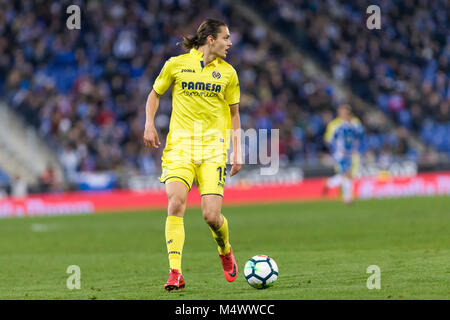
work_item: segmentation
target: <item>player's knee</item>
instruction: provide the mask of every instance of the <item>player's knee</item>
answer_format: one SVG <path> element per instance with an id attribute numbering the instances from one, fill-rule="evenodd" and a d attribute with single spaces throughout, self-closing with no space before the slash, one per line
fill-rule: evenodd
<path id="1" fill-rule="evenodd" d="M 203 217 L 205 221 L 209 226 L 215 230 L 219 229 L 220 227 L 220 211 L 209 209 L 203 209 L 202 212 Z"/>
<path id="2" fill-rule="evenodd" d="M 178 196 L 174 195 L 175 196 L 170 196 L 168 200 L 169 200 L 168 209 L 168 215 L 181 216 L 183 216 L 184 212 L 185 204 L 185 199 L 182 198 Z"/>

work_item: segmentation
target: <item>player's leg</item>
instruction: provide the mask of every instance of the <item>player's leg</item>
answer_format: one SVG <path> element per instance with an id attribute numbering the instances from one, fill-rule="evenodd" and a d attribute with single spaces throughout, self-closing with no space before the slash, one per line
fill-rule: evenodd
<path id="1" fill-rule="evenodd" d="M 228 220 L 221 214 L 222 198 L 220 195 L 212 194 L 203 194 L 202 197 L 202 205 L 201 205 L 203 217 L 208 225 L 215 240 L 218 246 L 218 251 L 222 264 L 224 274 L 227 281 L 232 282 L 237 278 L 238 268 L 229 239 L 229 235 Z"/>
<path id="2" fill-rule="evenodd" d="M 229 253 L 231 248 L 229 241 L 228 222 L 226 218 L 221 214 L 222 200 L 222 196 L 213 194 L 202 194 L 202 200 L 201 205 L 202 215 L 205 221 L 208 225 L 216 242 L 217 242 L 219 254 L 224 255 Z"/>
<path id="3" fill-rule="evenodd" d="M 185 282 L 182 273 L 181 264 L 183 247 L 185 239 L 184 220 L 183 220 L 186 204 L 187 195 L 189 190 L 183 182 L 177 181 L 166 182 L 166 192 L 168 199 L 168 215 L 166 219 L 165 230 L 165 236 L 168 254 L 170 271 L 169 272 L 169 278 L 164 287 L 168 291 L 185 288 Z"/>
<path id="4" fill-rule="evenodd" d="M 168 199 L 168 215 L 166 220 L 165 233 L 170 265 L 170 269 L 178 269 L 181 273 L 181 259 L 185 236 L 184 227 L 184 214 L 186 207 L 186 201 L 189 189 L 180 181 L 171 181 L 166 184 L 166 192 Z"/>
<path id="5" fill-rule="evenodd" d="M 322 196 L 327 196 L 329 192 L 329 190 L 341 186 L 342 179 L 338 162 L 336 162 L 335 168 L 335 172 L 337 172 L 332 176 L 326 179 L 322 189 Z"/>
<path id="6" fill-rule="evenodd" d="M 359 154 L 353 154 L 350 158 L 346 158 L 343 170 L 345 170 L 342 180 L 343 199 L 345 203 L 350 204 L 353 200 L 353 178 L 357 173 L 360 161 Z"/>
<path id="7" fill-rule="evenodd" d="M 167 170 L 167 166 L 163 166 L 163 173 L 161 180 L 166 184 L 166 194 L 168 198 L 168 215 L 166 219 L 165 230 L 165 235 L 169 261 L 170 271 L 168 280 L 164 287 L 169 291 L 184 288 L 185 284 L 183 276 L 181 275 L 182 271 L 181 267 L 182 253 L 185 239 L 184 218 L 188 193 L 191 187 L 186 181 L 193 181 L 193 170 L 190 170 L 189 166 L 181 167 L 170 166 Z"/>
<path id="8" fill-rule="evenodd" d="M 327 196 L 329 192 L 329 190 L 340 186 L 342 181 L 342 178 L 340 173 L 337 173 L 331 177 L 326 179 L 325 183 L 323 186 L 322 190 L 322 194 L 323 196 Z"/>
<path id="9" fill-rule="evenodd" d="M 229 235 L 228 220 L 222 214 L 222 206 L 223 188 L 225 183 L 226 173 L 226 168 L 225 164 L 220 165 L 212 163 L 203 163 L 197 167 L 197 175 L 198 187 L 202 198 L 201 205 L 202 215 L 205 221 L 208 225 L 210 229 L 214 239 L 218 245 L 218 251 L 222 264 L 224 274 L 227 281 L 233 281 L 236 279 L 238 272 L 237 266 L 229 239 Z"/>
<path id="10" fill-rule="evenodd" d="M 349 157 L 342 160 L 342 184 L 341 182 L 342 188 L 342 193 L 344 202 L 348 204 L 352 202 L 353 200 L 353 190 L 352 175 L 351 171 L 352 165 L 352 159 Z"/>
<path id="11" fill-rule="evenodd" d="M 338 173 L 327 179 L 326 183 L 326 187 L 330 188 L 334 188 L 339 186 L 341 185 L 341 181 L 342 179 L 341 174 Z"/>
<path id="12" fill-rule="evenodd" d="M 214 238 L 218 244 L 219 248 L 218 249 L 220 254 L 228 254 L 230 250 L 230 246 L 228 240 L 228 224 L 227 219 L 221 214 L 224 187 L 226 176 L 226 165 L 221 163 L 209 162 L 204 162 L 196 167 L 197 179 L 197 183 L 201 197 L 201 205 L 202 215 L 205 221 L 211 229 Z"/>
<path id="13" fill-rule="evenodd" d="M 349 204 L 350 203 L 353 201 L 353 185 L 351 177 L 348 173 L 344 175 L 343 174 L 342 189 L 343 199 L 345 203 Z"/>

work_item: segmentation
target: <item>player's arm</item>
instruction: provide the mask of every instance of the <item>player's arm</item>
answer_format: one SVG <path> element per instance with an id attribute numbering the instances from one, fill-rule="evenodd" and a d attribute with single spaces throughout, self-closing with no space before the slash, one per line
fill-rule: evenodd
<path id="1" fill-rule="evenodd" d="M 239 107 L 239 103 L 230 106 L 231 121 L 232 135 L 233 151 L 231 160 L 232 162 L 232 166 L 230 174 L 230 177 L 238 173 L 242 166 L 241 138 L 240 129 L 241 129 L 240 120 Z"/>
<path id="2" fill-rule="evenodd" d="M 238 173 L 242 166 L 241 143 L 240 139 L 241 137 L 240 131 L 241 127 L 240 122 L 239 108 L 240 96 L 240 89 L 238 77 L 236 72 L 233 68 L 233 71 L 231 75 L 229 84 L 227 86 L 225 93 L 225 99 L 230 107 L 231 123 L 232 134 L 231 135 L 233 146 L 233 153 L 229 155 L 231 156 L 232 166 L 230 174 L 230 178 L 237 173 Z"/>
<path id="3" fill-rule="evenodd" d="M 325 134 L 324 135 L 324 141 L 326 146 L 331 150 L 333 144 L 333 140 L 338 126 L 338 120 L 336 119 L 334 119 L 327 125 Z"/>
<path id="4" fill-rule="evenodd" d="M 159 105 L 159 101 L 160 95 L 153 89 L 148 96 L 146 104 L 146 117 L 144 134 L 143 139 L 145 145 L 149 147 L 158 148 L 160 144 L 159 138 L 156 129 L 154 125 L 154 118 Z"/>
<path id="5" fill-rule="evenodd" d="M 170 87 L 174 80 L 173 73 L 173 68 L 174 63 L 172 59 L 169 59 L 164 65 L 160 73 L 156 79 L 153 85 L 153 89 L 148 96 L 146 104 L 146 119 L 143 139 L 145 145 L 149 147 L 158 148 L 160 144 L 159 138 L 156 129 L 154 125 L 154 118 L 159 105 L 159 99 L 162 94 Z"/>
<path id="6" fill-rule="evenodd" d="M 332 134 L 332 124 L 331 122 L 327 125 L 326 130 L 324 136 L 324 141 L 326 146 L 328 146 L 331 140 Z"/>
<path id="7" fill-rule="evenodd" d="M 356 128 L 358 129 L 357 134 L 357 151 L 359 155 L 364 154 L 365 148 L 364 139 L 365 133 L 364 126 L 360 123 L 358 127 Z"/>

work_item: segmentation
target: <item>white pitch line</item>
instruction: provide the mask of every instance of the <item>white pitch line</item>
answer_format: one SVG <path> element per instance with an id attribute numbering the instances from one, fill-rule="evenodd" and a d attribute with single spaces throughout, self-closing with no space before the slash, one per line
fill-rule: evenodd
<path id="1" fill-rule="evenodd" d="M 31 225 L 31 231 L 36 232 L 45 232 L 49 231 L 49 226 L 44 224 L 38 224 L 36 223 Z"/>

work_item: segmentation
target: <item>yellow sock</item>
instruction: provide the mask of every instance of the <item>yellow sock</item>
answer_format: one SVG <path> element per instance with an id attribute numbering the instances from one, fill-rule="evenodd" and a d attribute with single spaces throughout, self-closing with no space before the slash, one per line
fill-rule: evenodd
<path id="1" fill-rule="evenodd" d="M 223 219 L 223 223 L 221 227 L 218 230 L 214 231 L 214 230 L 210 228 L 213 236 L 218 245 L 218 250 L 220 255 L 224 255 L 229 253 L 231 249 L 231 246 L 229 242 L 229 238 L 228 223 L 226 218 L 222 215 Z"/>
<path id="2" fill-rule="evenodd" d="M 181 274 L 181 263 L 182 253 L 185 237 L 184 222 L 182 217 L 172 216 L 168 216 L 166 221 L 165 230 L 165 234 L 168 253 L 169 260 L 169 264 L 171 269 L 177 269 Z"/>

